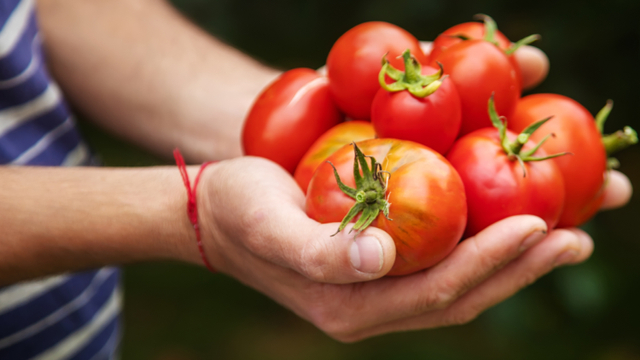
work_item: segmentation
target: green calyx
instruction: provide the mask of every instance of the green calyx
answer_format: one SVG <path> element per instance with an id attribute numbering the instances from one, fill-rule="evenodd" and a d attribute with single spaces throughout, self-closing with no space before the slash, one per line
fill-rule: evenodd
<path id="1" fill-rule="evenodd" d="M 489 16 L 484 14 L 475 14 L 474 19 L 483 21 L 485 29 L 484 34 L 484 40 L 493 44 L 499 47 L 499 44 L 495 37 L 495 34 L 497 30 L 497 25 L 493 19 Z M 508 56 L 512 54 L 519 48 L 524 45 L 528 45 L 540 39 L 540 35 L 534 34 L 526 37 L 512 44 L 504 53 Z"/>
<path id="2" fill-rule="evenodd" d="M 608 156 L 613 154 L 639 142 L 638 141 L 638 137 L 636 131 L 629 126 L 625 126 L 623 130 L 619 130 L 612 134 L 604 135 L 603 132 L 604 125 L 613 107 L 613 100 L 608 100 L 606 104 L 598 113 L 595 118 L 596 124 L 597 127 L 602 136 L 602 141 Z M 607 160 L 608 168 L 610 169 L 619 167 L 619 163 L 617 159 L 610 157 Z"/>
<path id="3" fill-rule="evenodd" d="M 519 162 L 523 170 L 524 177 L 526 174 L 526 169 L 523 162 L 536 161 L 541 161 L 569 154 L 569 152 L 565 152 L 541 157 L 535 157 L 534 155 L 539 148 L 545 143 L 552 134 L 547 135 L 537 144 L 531 149 L 527 151 L 522 151 L 523 147 L 527 142 L 532 134 L 541 126 L 553 117 L 549 117 L 534 123 L 530 125 L 519 134 L 514 141 L 510 141 L 507 137 L 507 128 L 506 119 L 499 117 L 495 108 L 494 96 L 492 95 L 488 103 L 488 110 L 490 118 L 494 127 L 498 129 L 502 148 L 508 156 L 510 160 Z"/>
<path id="4" fill-rule="evenodd" d="M 484 40 L 493 44 L 499 46 L 498 42 L 495 38 L 495 34 L 497 30 L 497 25 L 495 21 L 489 16 L 485 14 L 476 14 L 473 18 L 484 22 L 485 31 L 484 32 Z"/>
<path id="5" fill-rule="evenodd" d="M 446 76 L 443 77 L 443 71 L 442 67 L 439 63 L 440 70 L 434 74 L 427 76 L 421 74 L 421 65 L 414 56 L 412 56 L 409 49 L 403 52 L 402 56 L 404 60 L 405 68 L 404 72 L 393 67 L 389 62 L 386 55 L 382 58 L 382 67 L 379 76 L 379 82 L 381 87 L 387 91 L 392 92 L 396 92 L 406 90 L 416 97 L 423 98 L 435 92 L 440 87 Z M 387 84 L 385 76 L 388 76 L 396 82 Z"/>
<path id="6" fill-rule="evenodd" d="M 356 222 L 351 230 L 355 230 L 359 232 L 367 228 L 376 218 L 381 211 L 389 221 L 389 211 L 390 203 L 385 199 L 386 187 L 386 182 L 384 175 L 389 173 L 382 170 L 381 164 L 377 162 L 375 158 L 371 156 L 365 156 L 355 143 L 353 143 L 355 155 L 354 166 L 354 177 L 356 185 L 355 189 L 345 185 L 341 180 L 334 165 L 330 162 L 329 163 L 333 168 L 335 177 L 339 188 L 347 195 L 356 200 L 356 202 L 343 219 L 337 231 L 334 235 L 342 231 L 351 220 L 357 215 L 363 213 Z M 366 157 L 370 159 L 371 167 L 367 164 Z"/>

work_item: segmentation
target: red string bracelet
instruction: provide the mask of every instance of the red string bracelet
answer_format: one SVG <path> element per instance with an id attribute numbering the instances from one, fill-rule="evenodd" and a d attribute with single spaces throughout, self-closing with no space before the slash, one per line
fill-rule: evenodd
<path id="1" fill-rule="evenodd" d="M 215 270 L 208 260 L 205 254 L 201 238 L 200 230 L 198 222 L 198 214 L 196 200 L 196 190 L 201 175 L 204 169 L 213 162 L 209 161 L 202 164 L 196 177 L 192 189 L 191 187 L 185 163 L 182 155 L 177 147 L 173 153 L 178 167 L 182 176 L 184 184 L 186 188 L 188 197 L 187 208 L 187 213 L 190 221 L 193 226 L 196 236 L 197 245 L 202 259 L 208 270 L 215 273 Z"/>

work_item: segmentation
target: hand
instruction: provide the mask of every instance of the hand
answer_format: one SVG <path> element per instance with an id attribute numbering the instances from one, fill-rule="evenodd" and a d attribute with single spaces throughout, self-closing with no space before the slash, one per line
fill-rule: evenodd
<path id="1" fill-rule="evenodd" d="M 338 340 L 349 342 L 388 332 L 413 329 L 430 328 L 468 322 L 486 309 L 504 300 L 557 266 L 581 262 L 590 257 L 594 244 L 587 234 L 577 229 L 561 229 L 546 233 L 545 223 L 537 217 L 525 215 L 505 219 L 464 241 L 445 259 L 434 267 L 408 276 L 380 278 L 392 267 L 395 256 L 395 247 L 391 238 L 379 229 L 369 228 L 355 238 L 346 230 L 331 238 L 339 224 L 320 224 L 308 218 L 304 212 L 304 196 L 291 177 L 275 164 L 259 158 L 241 158 L 220 163 L 205 172 L 198 195 L 205 246 L 211 261 L 217 269 L 264 293 Z M 615 172 L 607 186 L 607 206 L 620 206 L 628 200 L 631 190 L 623 175 Z"/>
<path id="2" fill-rule="evenodd" d="M 545 53 L 536 47 L 525 45 L 517 49 L 514 55 L 521 68 L 522 81 L 524 90 L 528 90 L 533 88 L 542 82 L 547 76 L 549 69 L 549 60 Z M 429 54 L 432 49 L 432 42 L 423 41 L 421 44 L 422 49 L 425 54 Z"/>

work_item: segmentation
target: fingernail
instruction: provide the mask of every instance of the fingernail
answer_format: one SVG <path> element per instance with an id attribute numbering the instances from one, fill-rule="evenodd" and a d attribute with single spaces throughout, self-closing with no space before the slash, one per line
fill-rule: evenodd
<path id="1" fill-rule="evenodd" d="M 554 265 L 555 267 L 567 264 L 571 262 L 575 259 L 578 254 L 579 253 L 575 250 L 566 250 L 566 251 L 559 255 L 556 259 Z"/>
<path id="2" fill-rule="evenodd" d="M 524 239 L 520 246 L 519 251 L 523 252 L 539 242 L 547 235 L 547 231 L 543 229 L 540 229 L 536 230 Z"/>
<path id="3" fill-rule="evenodd" d="M 361 237 L 356 237 L 355 241 L 352 244 L 350 250 L 350 257 L 352 265 L 359 271 L 367 273 L 375 273 L 381 270 L 383 265 L 383 249 L 378 239 L 372 236 L 363 236 Z"/>

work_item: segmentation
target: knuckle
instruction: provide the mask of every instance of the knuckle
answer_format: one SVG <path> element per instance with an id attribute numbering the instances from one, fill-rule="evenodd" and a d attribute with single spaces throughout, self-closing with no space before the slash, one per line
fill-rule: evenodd
<path id="1" fill-rule="evenodd" d="M 238 239 L 237 245 L 242 246 L 251 253 L 263 259 L 285 267 L 291 267 L 289 257 L 293 252 L 287 242 L 283 241 L 283 237 L 278 228 L 278 222 L 274 220 L 270 210 L 266 207 L 254 207 L 246 212 L 238 218 L 238 225 L 228 236 L 232 239 Z"/>
<path id="2" fill-rule="evenodd" d="M 330 264 L 323 258 L 322 254 L 326 253 L 325 245 L 317 241 L 307 241 L 303 247 L 301 252 L 297 259 L 297 266 L 300 273 L 312 280 L 318 282 L 327 282 L 330 276 L 331 270 Z"/>
<path id="3" fill-rule="evenodd" d="M 445 322 L 447 326 L 457 325 L 461 325 L 466 324 L 472 321 L 477 318 L 480 313 L 480 311 L 473 309 L 466 309 L 468 310 L 456 311 L 449 313 Z"/>
<path id="4" fill-rule="evenodd" d="M 440 289 L 426 293 L 418 302 L 416 306 L 415 313 L 418 314 L 433 310 L 445 309 L 457 298 L 455 291 L 448 290 L 452 288 L 447 285 L 444 289 Z"/>
<path id="5" fill-rule="evenodd" d="M 480 243 L 477 238 L 473 238 L 473 248 L 475 252 L 475 257 L 479 266 L 479 267 L 484 273 L 491 272 L 500 268 L 503 264 L 505 258 L 491 251 L 484 251 Z"/>
<path id="6" fill-rule="evenodd" d="M 532 272 L 527 272 L 522 276 L 520 280 L 521 284 L 520 283 L 520 288 L 523 288 L 528 286 L 532 284 L 537 280 L 539 276 L 536 274 Z"/>

